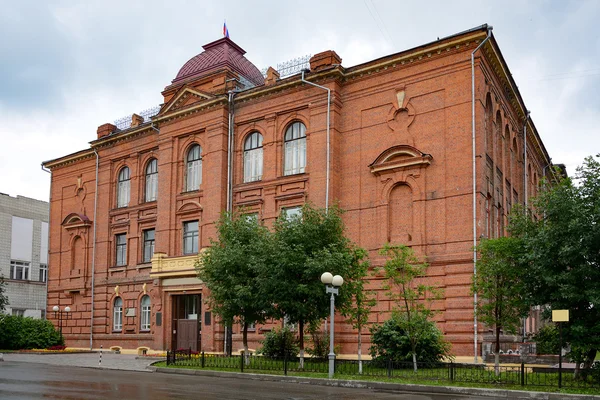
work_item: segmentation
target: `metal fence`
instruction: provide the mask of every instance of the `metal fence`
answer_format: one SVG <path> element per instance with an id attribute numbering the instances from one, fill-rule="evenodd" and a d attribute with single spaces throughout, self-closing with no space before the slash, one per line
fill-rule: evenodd
<path id="1" fill-rule="evenodd" d="M 528 366 L 524 364 L 502 365 L 496 370 L 493 365 L 453 363 L 419 363 L 416 373 L 411 362 L 397 362 L 389 360 L 373 360 L 363 361 L 360 372 L 358 360 L 346 360 L 336 359 L 335 364 L 335 377 L 342 379 L 356 379 L 361 377 L 377 377 L 385 379 L 405 379 L 413 383 L 442 382 L 473 383 L 507 386 L 527 386 L 581 388 L 600 388 L 600 364 L 589 370 L 582 369 L 578 379 L 574 378 L 573 371 L 563 370 L 560 378 L 557 368 L 541 366 Z M 286 375 L 291 372 L 295 374 L 328 374 L 328 360 L 324 359 L 305 358 L 302 363 L 298 357 L 277 359 L 253 355 L 244 356 L 236 355 L 229 356 L 214 354 L 196 353 L 188 350 L 167 351 L 167 365 L 183 367 L 228 370 L 243 372 L 266 372 Z"/>

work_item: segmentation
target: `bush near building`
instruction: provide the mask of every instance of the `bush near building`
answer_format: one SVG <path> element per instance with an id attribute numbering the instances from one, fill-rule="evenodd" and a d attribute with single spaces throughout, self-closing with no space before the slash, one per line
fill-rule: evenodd
<path id="1" fill-rule="evenodd" d="M 42 349 L 64 344 L 64 341 L 60 334 L 49 321 L 8 315 L 0 315 L 0 349 L 7 350 Z"/>

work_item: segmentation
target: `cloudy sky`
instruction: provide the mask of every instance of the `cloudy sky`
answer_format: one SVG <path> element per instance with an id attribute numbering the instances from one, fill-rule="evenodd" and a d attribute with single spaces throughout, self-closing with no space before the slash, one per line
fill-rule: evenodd
<path id="1" fill-rule="evenodd" d="M 7 0 L 2 2 L 0 20 L 0 192 L 48 200 L 50 176 L 40 168 L 41 162 L 87 148 L 99 125 L 159 104 L 162 100 L 160 93 L 187 60 L 202 51 L 202 45 L 222 37 L 222 25 L 225 18 L 232 39 L 247 51 L 246 57 L 261 69 L 300 56 L 334 48 L 346 67 L 410 48 L 487 23 L 494 26 L 494 34 L 553 162 L 566 164 L 571 174 L 586 156 L 600 153 L 600 34 L 597 25 L 600 15 L 600 0 L 512 1 L 428 1 L 388 0 L 292 1 L 208 0 L 186 1 L 110 1 Z"/>

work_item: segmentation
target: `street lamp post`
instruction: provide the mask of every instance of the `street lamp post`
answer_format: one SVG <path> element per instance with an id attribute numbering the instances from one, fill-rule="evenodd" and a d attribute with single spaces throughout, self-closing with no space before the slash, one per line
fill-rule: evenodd
<path id="1" fill-rule="evenodd" d="M 326 286 L 326 293 L 331 293 L 330 302 L 330 341 L 329 364 L 329 378 L 332 379 L 334 374 L 335 363 L 334 342 L 334 317 L 335 297 L 338 293 L 338 288 L 344 283 L 343 278 L 339 275 L 333 276 L 330 272 L 326 272 L 321 275 L 321 280 Z"/>
<path id="2" fill-rule="evenodd" d="M 62 331 L 62 320 L 65 319 L 65 320 L 69 318 L 69 314 L 71 310 L 72 309 L 68 306 L 65 307 L 63 311 L 58 308 L 60 307 L 55 305 L 53 308 L 54 316 L 56 319 L 58 314 L 59 327 L 59 331 L 61 339 L 63 338 Z M 64 312 L 64 316 L 63 318 L 63 314 Z"/>

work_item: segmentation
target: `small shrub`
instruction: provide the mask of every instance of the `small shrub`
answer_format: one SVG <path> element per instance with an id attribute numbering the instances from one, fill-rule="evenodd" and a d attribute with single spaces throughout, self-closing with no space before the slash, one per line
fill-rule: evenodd
<path id="1" fill-rule="evenodd" d="M 31 349 L 41 349 L 56 345 L 63 345 L 64 341 L 60 334 L 54 327 L 50 321 L 38 319 L 27 318 L 16 316 L 4 315 L 0 317 L 0 349 L 12 350 Z"/>
<path id="2" fill-rule="evenodd" d="M 306 350 L 308 354 L 315 358 L 320 358 L 324 359 L 328 357 L 329 351 L 329 337 L 326 332 L 313 331 L 310 332 L 312 339 L 312 347 L 307 348 Z"/>
<path id="3" fill-rule="evenodd" d="M 398 362 L 412 362 L 411 345 L 408 337 L 399 324 L 398 316 L 395 316 L 380 325 L 376 325 L 371 328 L 371 340 L 370 355 L 377 361 L 383 361 L 390 360 Z M 416 358 L 419 363 L 431 363 L 438 362 L 446 357 L 450 357 L 450 345 L 444 340 L 442 332 L 439 330 L 433 321 L 426 321 L 427 327 L 426 332 L 422 337 L 418 344 Z"/>
<path id="4" fill-rule="evenodd" d="M 260 343 L 264 346 L 256 352 L 270 358 L 283 358 L 286 356 L 289 358 L 295 357 L 299 350 L 298 341 L 295 336 L 295 334 L 287 327 L 280 329 L 275 328 L 273 331 L 267 333 L 264 340 Z"/>
<path id="5" fill-rule="evenodd" d="M 551 354 L 555 355 L 559 353 L 560 349 L 560 341 L 558 329 L 555 324 L 547 324 L 540 328 L 538 332 L 533 336 L 533 341 L 536 342 L 536 350 L 537 354 L 546 355 Z"/>

